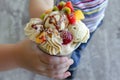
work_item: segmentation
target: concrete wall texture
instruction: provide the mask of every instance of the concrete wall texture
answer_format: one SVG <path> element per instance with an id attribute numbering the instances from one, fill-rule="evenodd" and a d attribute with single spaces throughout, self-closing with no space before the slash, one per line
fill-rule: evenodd
<path id="1" fill-rule="evenodd" d="M 120 5 L 120 0 L 109 0 L 109 3 L 106 11 L 106 15 L 104 20 L 104 24 L 98 29 L 94 35 L 94 36 L 90 42 L 87 47 L 84 51 L 82 55 L 81 62 L 79 66 L 79 67 L 76 78 L 75 80 L 120 80 L 120 22 L 119 24 L 120 18 L 120 8 L 119 3 Z M 0 43 L 14 43 L 24 38 L 23 30 L 26 22 L 29 20 L 28 9 L 28 2 L 30 1 L 24 0 L 0 0 Z M 3 72 L 0 72 L 0 80 L 53 80 L 43 76 L 37 75 L 33 73 L 23 69 L 16 69 L 14 70 L 7 71 Z"/>

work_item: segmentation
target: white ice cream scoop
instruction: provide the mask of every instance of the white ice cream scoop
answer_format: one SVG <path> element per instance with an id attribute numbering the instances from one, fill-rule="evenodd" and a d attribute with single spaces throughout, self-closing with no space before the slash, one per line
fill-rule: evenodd
<path id="1" fill-rule="evenodd" d="M 72 33 L 73 37 L 73 41 L 76 42 L 86 43 L 89 37 L 89 30 L 83 22 L 79 21 L 77 21 L 76 24 L 72 25 L 70 25 L 68 26 L 68 30 Z"/>

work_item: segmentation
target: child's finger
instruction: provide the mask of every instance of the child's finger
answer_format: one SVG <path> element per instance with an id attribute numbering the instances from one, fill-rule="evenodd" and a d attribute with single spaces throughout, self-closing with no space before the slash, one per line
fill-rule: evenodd
<path id="1" fill-rule="evenodd" d="M 66 63 L 53 65 L 48 65 L 47 68 L 49 70 L 57 70 L 62 69 L 68 67 L 73 64 L 73 60 L 71 59 L 69 59 Z"/>
<path id="2" fill-rule="evenodd" d="M 47 54 L 43 53 L 39 55 L 41 61 L 42 61 L 47 64 L 52 65 L 56 64 L 60 64 L 64 63 L 68 61 L 68 58 L 67 57 L 63 57 L 51 56 Z"/>
<path id="3" fill-rule="evenodd" d="M 70 72 L 66 72 L 62 74 L 53 75 L 55 76 L 52 78 L 57 79 L 64 79 L 70 76 L 72 74 Z"/>

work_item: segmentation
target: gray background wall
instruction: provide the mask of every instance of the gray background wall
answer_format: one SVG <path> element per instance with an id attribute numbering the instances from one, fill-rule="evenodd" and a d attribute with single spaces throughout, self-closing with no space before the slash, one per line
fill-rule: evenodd
<path id="1" fill-rule="evenodd" d="M 120 0 L 109 0 L 109 4 L 107 9 L 105 18 L 104 23 L 97 31 L 94 35 L 94 36 L 88 46 L 85 50 L 82 55 L 81 63 L 78 70 L 77 76 L 75 80 L 116 80 L 120 80 L 120 22 L 119 24 L 120 18 L 120 8 L 119 3 L 120 5 Z M 27 9 L 28 9 L 28 4 L 27 6 L 28 1 L 24 0 L 0 0 L 0 43 L 14 43 L 24 38 L 23 30 L 25 23 L 29 20 L 28 16 L 29 17 Z M 33 73 L 23 69 L 14 69 L 16 70 L 12 70 L 4 72 L 0 72 L 0 80 L 53 80 Z"/>

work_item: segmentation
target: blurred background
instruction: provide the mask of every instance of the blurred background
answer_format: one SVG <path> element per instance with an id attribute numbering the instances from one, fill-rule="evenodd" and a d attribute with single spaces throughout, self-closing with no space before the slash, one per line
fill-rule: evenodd
<path id="1" fill-rule="evenodd" d="M 106 10 L 106 14 L 103 25 L 97 30 L 88 46 L 84 51 L 82 55 L 81 63 L 80 63 L 76 79 L 74 80 L 120 80 L 120 0 L 109 0 L 109 2 L 108 6 Z M 28 0 L 0 0 L 0 43 L 14 43 L 24 38 L 24 35 L 23 30 L 26 23 L 27 22 L 29 21 L 28 8 Z M 43 76 L 37 75 L 33 73 L 23 69 L 17 69 L 8 71 L 2 72 L 0 72 L 0 80 L 53 80 Z"/>

